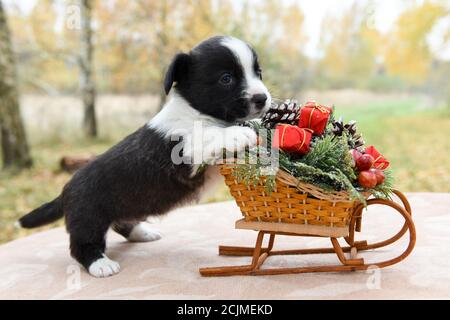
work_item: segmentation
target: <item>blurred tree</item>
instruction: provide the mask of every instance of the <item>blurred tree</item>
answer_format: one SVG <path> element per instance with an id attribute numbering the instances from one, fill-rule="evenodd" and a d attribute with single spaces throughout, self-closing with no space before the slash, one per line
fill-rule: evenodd
<path id="1" fill-rule="evenodd" d="M 247 41 L 252 44 L 257 52 L 263 67 L 263 77 L 266 84 L 275 98 L 293 97 L 297 96 L 306 83 L 308 75 L 308 63 L 303 50 L 306 39 L 304 32 L 304 14 L 297 4 L 287 5 L 280 1 L 268 0 L 266 1 L 246 1 L 243 5 L 240 14 L 236 19 L 234 30 L 234 35 Z"/>
<path id="2" fill-rule="evenodd" d="M 19 95 L 16 85 L 15 62 L 11 42 L 10 35 L 2 2 L 0 0 L 0 126 L 3 168 L 9 168 L 14 167 L 19 169 L 29 167 L 33 164 L 32 163 L 24 127 L 21 118 L 19 103 Z"/>
<path id="3" fill-rule="evenodd" d="M 141 72 L 135 67 L 141 63 L 141 56 L 134 53 L 140 48 L 142 52 L 146 52 L 139 40 L 133 41 L 133 35 L 141 31 L 135 24 L 139 17 L 138 15 L 134 24 L 131 19 L 133 12 L 131 8 L 135 6 L 135 2 L 131 2 L 122 0 L 118 0 L 113 2 L 99 1 L 95 2 L 96 6 L 94 12 L 97 29 L 101 31 L 101 36 L 96 37 L 95 63 L 96 73 L 96 79 L 99 86 L 99 90 L 116 93 L 129 90 L 130 94 L 135 92 L 131 89 L 137 87 L 146 80 L 139 77 L 147 70 L 145 64 L 140 65 Z"/>
<path id="4" fill-rule="evenodd" d="M 180 27 L 183 22 L 183 11 L 178 9 L 186 2 L 171 0 L 160 1 L 140 0 L 132 2 L 121 0 L 107 3 L 99 1 L 96 16 L 98 26 L 102 31 L 98 41 L 97 55 L 99 73 L 101 78 L 102 88 L 115 92 L 149 92 L 158 94 L 161 107 L 166 99 L 162 84 L 164 73 L 174 53 L 182 48 L 185 43 L 181 37 Z"/>
<path id="5" fill-rule="evenodd" d="M 95 112 L 95 107 L 96 91 L 93 73 L 93 55 L 94 47 L 93 43 L 92 18 L 92 9 L 94 0 L 80 0 L 81 22 L 81 26 L 80 39 L 81 49 L 79 61 L 81 94 L 84 108 L 83 128 L 87 137 L 97 137 L 97 124 Z"/>
<path id="6" fill-rule="evenodd" d="M 163 84 L 166 69 L 173 54 L 173 49 L 174 32 L 175 26 L 171 17 L 171 10 L 177 10 L 177 5 L 173 2 L 175 1 L 165 0 L 163 1 L 159 1 L 155 9 L 157 23 L 156 34 L 154 38 L 156 42 L 154 48 L 152 56 L 155 58 L 156 64 L 155 63 L 156 70 L 159 76 L 157 82 L 159 86 L 158 90 L 159 94 L 159 108 L 162 108 L 166 100 L 166 95 Z"/>
<path id="7" fill-rule="evenodd" d="M 153 10 L 154 15 L 156 12 L 157 25 L 155 38 L 156 42 L 151 56 L 159 76 L 157 80 L 160 100 L 160 107 L 162 107 L 166 99 L 166 95 L 163 86 L 163 81 L 166 70 L 174 54 L 179 51 L 188 51 L 201 41 L 216 34 L 221 34 L 225 31 L 226 23 L 232 21 L 232 9 L 222 1 L 204 0 L 192 0 L 180 1 L 166 0 L 161 2 Z"/>
<path id="8" fill-rule="evenodd" d="M 62 92 L 73 92 L 77 89 L 76 72 L 77 59 L 73 52 L 76 52 L 73 45 L 69 46 L 74 40 L 73 34 L 67 35 L 63 32 L 65 29 L 56 28 L 60 13 L 57 13 L 53 0 L 40 0 L 32 7 L 29 16 L 11 9 L 10 17 L 10 23 L 14 36 L 12 40 L 17 51 L 17 62 L 19 74 L 19 81 L 24 91 L 34 91 L 43 92 L 53 95 Z"/>
<path id="9" fill-rule="evenodd" d="M 366 7 L 355 2 L 348 10 L 343 13 L 341 17 L 337 18 L 326 16 L 322 23 L 321 38 L 321 49 L 323 52 L 323 56 L 318 65 L 318 73 L 324 77 L 326 81 L 330 83 L 332 87 L 362 87 L 367 83 L 367 79 L 376 71 L 376 59 L 378 54 L 377 50 L 380 36 L 377 30 L 373 28 L 367 23 L 370 12 Z"/>
<path id="10" fill-rule="evenodd" d="M 275 97 L 297 96 L 305 86 L 342 88 L 351 87 L 385 90 L 390 89 L 398 90 L 413 82 L 421 88 L 438 86 L 446 76 L 444 62 L 439 60 L 428 46 L 428 37 L 445 12 L 446 0 L 418 1 L 401 14 L 393 29 L 382 35 L 370 22 L 372 13 L 370 1 L 356 2 L 339 17 L 327 16 L 322 25 L 319 58 L 307 59 L 304 50 L 307 39 L 304 32 L 305 16 L 297 3 L 292 1 L 262 0 L 223 1 L 215 0 L 161 0 L 135 0 L 93 1 L 91 28 L 96 31 L 92 39 L 95 81 L 97 92 L 126 93 L 130 94 L 149 93 L 158 95 L 162 107 L 166 97 L 161 83 L 172 56 L 178 51 L 186 51 L 203 39 L 216 34 L 229 34 L 246 40 L 255 47 L 264 68 L 264 79 Z M 80 86 L 76 79 L 84 77 L 78 73 L 84 70 L 78 68 L 79 54 L 82 50 L 80 28 L 69 27 L 70 14 L 76 9 L 73 0 L 38 0 L 29 14 L 9 14 L 9 20 L 14 33 L 13 41 L 17 51 L 19 81 L 25 91 L 44 91 L 50 94 L 67 93 L 74 94 Z M 441 74 L 431 81 L 431 75 Z"/>
<path id="11" fill-rule="evenodd" d="M 216 20 L 215 17 L 226 13 L 227 12 L 217 12 L 213 7 L 213 0 L 189 0 L 185 9 L 184 19 L 183 24 L 185 29 L 183 37 L 185 41 L 184 42 L 185 50 L 189 50 L 201 41 L 216 34 L 222 33 Z M 230 19 L 230 16 L 226 17 L 222 16 L 221 18 Z"/>
<path id="12" fill-rule="evenodd" d="M 283 9 L 283 3 L 275 0 L 269 0 L 261 2 L 247 1 L 242 9 L 241 16 L 237 24 L 237 36 L 251 43 L 257 52 L 261 63 L 263 67 L 263 78 L 271 93 L 274 98 L 282 98 L 289 95 L 283 91 L 288 81 L 283 81 L 283 77 L 291 75 L 292 73 L 287 74 L 282 72 L 283 52 L 278 51 L 277 44 L 281 35 L 280 24 L 281 18 L 284 14 Z M 295 43 L 293 38 L 292 43 Z"/>
<path id="13" fill-rule="evenodd" d="M 305 17 L 298 5 L 293 4 L 284 9 L 284 13 L 282 17 L 281 24 L 282 32 L 278 43 L 275 47 L 280 61 L 279 63 L 281 68 L 279 76 L 277 80 L 277 85 L 285 95 L 292 96 L 299 94 L 306 84 L 308 77 L 308 63 L 303 51 L 307 39 L 303 31 Z"/>
<path id="14" fill-rule="evenodd" d="M 40 0 L 36 2 L 29 16 L 25 17 L 18 15 L 13 21 L 16 25 L 16 31 L 14 39 L 19 51 L 19 63 L 22 67 L 20 70 L 25 89 L 37 89 L 51 95 L 67 92 L 74 93 L 77 89 L 77 74 L 79 79 L 78 83 L 81 93 L 84 109 L 83 128 L 86 135 L 92 137 L 97 136 L 97 127 L 95 113 L 95 85 L 93 79 L 93 48 L 91 12 L 93 0 L 80 0 L 77 5 L 69 1 Z"/>
<path id="15" fill-rule="evenodd" d="M 159 95 L 162 106 L 166 98 L 162 84 L 163 77 L 173 55 L 178 51 L 186 51 L 203 39 L 216 34 L 230 34 L 250 42 L 256 49 L 264 66 L 265 81 L 272 85 L 272 91 L 279 87 L 280 95 L 294 95 L 305 83 L 307 62 L 302 50 L 305 39 L 302 33 L 304 19 L 303 14 L 297 5 L 289 5 L 273 0 L 258 1 L 246 0 L 239 4 L 227 1 L 207 0 L 165 1 L 139 0 L 131 2 L 124 0 L 96 1 L 92 13 L 92 22 L 94 29 L 100 31 L 93 40 L 96 82 L 99 92 L 134 93 L 150 92 Z M 16 15 L 14 20 L 15 40 L 22 58 L 20 65 L 22 78 L 26 90 L 37 88 L 48 93 L 75 92 L 78 56 L 74 54 L 80 52 L 79 28 L 68 26 L 74 5 L 70 0 L 38 0 L 29 16 Z M 290 71 L 294 63 L 296 67 L 295 72 Z M 60 24 L 62 12 L 64 24 Z"/>
<path id="16" fill-rule="evenodd" d="M 425 1 L 420 4 L 416 3 L 411 7 L 402 12 L 398 18 L 393 29 L 388 33 L 385 40 L 386 46 L 384 55 L 386 67 L 388 72 L 412 83 L 417 84 L 423 83 L 430 71 L 432 64 L 433 57 L 427 41 L 427 38 L 438 20 L 448 15 L 450 11 L 442 4 L 437 2 Z"/>
<path id="17" fill-rule="evenodd" d="M 164 104 L 166 99 L 163 85 L 163 81 L 166 70 L 176 52 L 189 50 L 200 41 L 230 27 L 230 21 L 232 21 L 232 9 L 228 3 L 209 0 L 189 0 L 185 1 L 167 0 L 163 1 L 139 0 L 134 8 L 127 3 L 131 16 L 135 17 L 130 25 L 125 26 L 125 30 L 128 30 L 128 34 L 135 34 L 134 38 L 130 40 L 131 46 L 137 49 L 133 56 L 139 56 L 145 54 L 141 60 L 141 64 L 136 72 L 141 75 L 144 69 L 147 73 L 147 79 L 153 84 L 149 86 L 150 91 L 158 94 L 161 108 Z M 140 82 L 141 91 L 147 89 L 148 84 Z M 154 27 L 149 28 L 149 24 Z M 147 85 L 142 88 L 142 84 Z M 220 16 L 220 19 L 214 18 Z"/>

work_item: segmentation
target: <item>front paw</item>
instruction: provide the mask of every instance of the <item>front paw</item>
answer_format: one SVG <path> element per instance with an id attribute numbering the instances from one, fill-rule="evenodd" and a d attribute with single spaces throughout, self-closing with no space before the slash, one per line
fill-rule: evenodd
<path id="1" fill-rule="evenodd" d="M 251 148 L 257 145 L 257 134 L 253 129 L 246 127 L 233 126 L 226 129 L 225 136 L 225 147 L 227 151 L 237 152 L 242 151 L 247 147 Z"/>

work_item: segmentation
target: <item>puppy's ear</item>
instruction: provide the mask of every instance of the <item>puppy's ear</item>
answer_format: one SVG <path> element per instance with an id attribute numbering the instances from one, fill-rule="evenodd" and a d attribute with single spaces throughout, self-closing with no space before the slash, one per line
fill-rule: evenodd
<path id="1" fill-rule="evenodd" d="M 186 76 L 190 62 L 190 55 L 183 53 L 178 53 L 173 59 L 169 67 L 165 76 L 164 83 L 164 88 L 167 95 L 170 91 L 174 82 L 181 82 L 182 78 Z"/>

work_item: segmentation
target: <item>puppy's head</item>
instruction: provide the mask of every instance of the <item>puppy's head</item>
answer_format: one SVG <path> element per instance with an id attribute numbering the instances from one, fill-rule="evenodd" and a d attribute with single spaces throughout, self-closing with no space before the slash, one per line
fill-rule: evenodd
<path id="1" fill-rule="evenodd" d="M 164 83 L 167 95 L 173 86 L 178 94 L 182 96 L 192 107 L 203 113 L 228 122 L 242 121 L 255 118 L 267 110 L 271 102 L 271 96 L 262 80 L 262 71 L 255 51 L 246 43 L 236 38 L 220 36 L 216 36 L 203 41 L 188 53 L 180 53 L 175 56 L 167 72 Z"/>

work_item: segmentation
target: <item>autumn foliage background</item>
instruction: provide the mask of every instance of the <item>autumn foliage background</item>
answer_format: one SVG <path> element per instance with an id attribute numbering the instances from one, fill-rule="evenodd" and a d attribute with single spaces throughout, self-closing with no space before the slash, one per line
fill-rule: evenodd
<path id="1" fill-rule="evenodd" d="M 165 70 L 175 52 L 188 50 L 204 38 L 217 34 L 228 34 L 244 39 L 254 46 L 260 57 L 264 80 L 275 98 L 295 97 L 302 102 L 312 99 L 331 105 L 347 120 L 356 119 L 368 143 L 376 145 L 391 161 L 396 175 L 398 188 L 404 191 L 450 192 L 450 18 L 450 5 L 448 1 L 397 1 L 401 8 L 394 22 L 382 29 L 374 21 L 380 1 L 344 1 L 338 15 L 333 8 L 341 3 L 336 1 L 318 1 L 328 4 L 330 10 L 323 17 L 318 35 L 308 33 L 305 22 L 314 9 L 304 5 L 305 1 L 248 0 L 236 1 L 203 0 L 165 1 L 144 0 L 130 1 L 120 0 L 92 1 L 93 59 L 93 74 L 97 91 L 96 110 L 99 136 L 86 138 L 80 128 L 83 116 L 80 95 L 79 53 L 83 44 L 80 40 L 79 1 L 51 0 L 27 0 L 25 6 L 17 1 L 4 1 L 16 62 L 21 111 L 34 162 L 33 167 L 19 172 L 4 171 L 0 173 L 0 243 L 27 233 L 13 229 L 12 223 L 19 216 L 56 196 L 70 175 L 59 170 L 59 160 L 64 155 L 101 152 L 150 119 L 159 109 L 165 97 L 161 83 Z M 210 200 L 228 199 L 226 191 L 222 190 Z"/>

